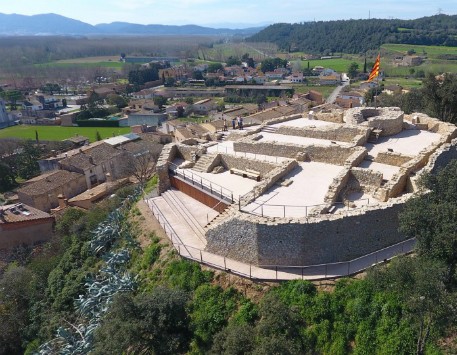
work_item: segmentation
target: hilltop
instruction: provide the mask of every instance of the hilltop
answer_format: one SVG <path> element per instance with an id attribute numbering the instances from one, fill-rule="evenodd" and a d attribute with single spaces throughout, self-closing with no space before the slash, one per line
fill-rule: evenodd
<path id="1" fill-rule="evenodd" d="M 300 51 L 324 54 L 345 52 L 354 54 L 377 49 L 383 44 L 390 43 L 424 45 L 457 46 L 457 15 L 450 16 L 446 15 L 436 15 L 413 20 L 383 19 L 349 20 L 309 22 L 292 24 L 282 23 L 271 25 L 249 38 L 249 42 L 271 42 L 277 44 L 280 49 L 293 52 Z"/>

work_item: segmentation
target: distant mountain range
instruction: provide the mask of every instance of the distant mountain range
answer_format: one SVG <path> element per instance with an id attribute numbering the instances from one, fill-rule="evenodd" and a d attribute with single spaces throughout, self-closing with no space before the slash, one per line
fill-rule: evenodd
<path id="1" fill-rule="evenodd" d="M 55 14 L 43 14 L 30 16 L 14 14 L 4 14 L 0 13 L 0 36 L 25 36 L 48 35 L 68 35 L 79 36 L 102 35 L 245 35 L 252 35 L 262 30 L 266 26 L 240 29 L 218 28 L 213 28 L 194 25 L 185 25 L 181 26 L 163 25 L 155 24 L 145 25 L 122 22 L 115 22 L 108 24 L 99 24 L 94 26 L 83 22 Z"/>

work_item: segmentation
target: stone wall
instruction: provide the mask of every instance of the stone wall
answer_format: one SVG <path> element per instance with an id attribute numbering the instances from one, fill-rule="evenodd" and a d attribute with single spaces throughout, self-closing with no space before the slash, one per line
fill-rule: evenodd
<path id="1" fill-rule="evenodd" d="M 448 136 L 447 144 L 453 139 L 457 138 L 457 126 L 453 124 L 441 121 L 435 118 L 432 118 L 425 114 L 419 113 L 414 113 L 405 117 L 409 120 L 414 124 L 419 125 L 426 124 L 429 131 L 440 134 L 444 136 Z"/>
<path id="2" fill-rule="evenodd" d="M 353 167 L 350 172 L 350 176 L 347 187 L 348 187 L 348 191 L 360 191 L 372 193 L 378 189 L 381 185 L 383 178 L 383 173 L 379 172 L 368 169 Z"/>
<path id="3" fill-rule="evenodd" d="M 335 123 L 343 123 L 343 119 L 344 111 L 342 110 L 333 110 L 329 112 L 326 111 L 316 112 L 315 111 L 314 115 L 318 120 Z"/>
<path id="4" fill-rule="evenodd" d="M 25 221 L 0 225 L 0 249 L 10 249 L 25 244 L 32 245 L 49 240 L 53 235 L 53 231 L 54 217 L 49 218 Z"/>
<path id="5" fill-rule="evenodd" d="M 294 115 L 283 116 L 271 119 L 268 120 L 263 123 L 262 126 L 267 125 L 271 125 L 275 124 L 289 121 L 301 118 L 303 118 L 303 114 L 299 113 L 301 114 L 292 114 Z"/>
<path id="6" fill-rule="evenodd" d="M 169 175 L 169 162 L 173 160 L 178 152 L 176 144 L 172 143 L 164 146 L 158 159 L 156 166 L 156 171 L 158 178 L 158 193 L 160 194 L 168 190 L 171 186 Z"/>
<path id="7" fill-rule="evenodd" d="M 350 176 L 350 168 L 346 168 L 339 173 L 333 180 L 324 199 L 324 202 L 329 205 L 325 207 L 324 211 L 329 209 L 331 205 L 337 201 L 341 192 L 347 184 Z"/>
<path id="8" fill-rule="evenodd" d="M 200 156 L 206 153 L 206 148 L 204 147 L 192 145 L 193 146 L 182 144 L 176 144 L 177 150 L 178 148 L 179 155 L 183 157 L 183 159 L 194 162 L 196 161 L 196 156 Z"/>
<path id="9" fill-rule="evenodd" d="M 332 125 L 333 126 L 314 127 L 310 126 L 301 128 L 297 127 L 283 126 L 279 127 L 277 131 L 278 134 L 288 135 L 327 140 L 352 143 L 357 136 L 356 142 L 363 141 L 362 137 L 365 137 L 364 144 L 367 140 L 371 130 L 367 128 L 362 128 L 354 126 Z"/>
<path id="10" fill-rule="evenodd" d="M 402 131 L 404 114 L 398 107 L 375 108 L 356 107 L 345 111 L 343 120 L 348 124 L 353 125 L 360 125 L 372 128 L 382 129 L 381 136 L 387 136 L 396 134 Z"/>
<path id="11" fill-rule="evenodd" d="M 292 219 L 277 219 L 257 217 L 238 213 L 230 219 L 215 225 L 207 231 L 206 237 L 208 242 L 206 250 L 241 261 L 265 266 L 270 265 L 283 265 L 298 266 L 347 261 L 399 242 L 407 238 L 398 232 L 398 213 L 402 207 L 402 203 L 388 205 L 383 208 L 352 212 L 349 216 L 327 215 L 327 218 L 314 219 L 308 221 Z"/>
<path id="12" fill-rule="evenodd" d="M 227 169 L 233 168 L 245 171 L 248 169 L 254 170 L 260 172 L 262 178 L 269 173 L 278 166 L 277 164 L 259 161 L 259 160 L 252 159 L 235 156 L 227 154 L 220 154 L 220 163 Z"/>
<path id="13" fill-rule="evenodd" d="M 260 183 L 256 185 L 252 191 L 243 196 L 240 202 L 240 206 L 245 206 L 253 201 L 259 196 L 266 192 L 269 189 L 278 181 L 284 177 L 288 174 L 298 166 L 298 162 L 295 160 L 289 160 L 281 163 L 263 177 Z"/>
<path id="14" fill-rule="evenodd" d="M 390 165 L 395 166 L 401 166 L 407 162 L 414 158 L 415 157 L 404 155 L 399 153 L 391 152 L 379 152 L 377 156 L 374 160 L 374 162 Z"/>
<path id="15" fill-rule="evenodd" d="M 292 159 L 295 159 L 299 153 L 306 153 L 311 161 L 319 162 L 337 165 L 344 165 L 348 163 L 348 159 L 353 153 L 357 153 L 357 156 L 364 153 L 365 149 L 361 147 L 344 147 L 339 145 L 323 146 L 314 145 L 304 146 L 289 143 L 267 142 L 260 142 L 243 140 L 235 142 L 233 144 L 235 152 L 244 152 L 256 154 L 263 154 L 273 156 L 284 157 Z"/>
<path id="16" fill-rule="evenodd" d="M 427 171 L 431 172 L 431 173 L 435 174 L 441 169 L 451 162 L 457 160 L 457 139 L 454 139 L 452 142 L 443 146 L 430 157 L 428 166 L 426 167 Z"/>

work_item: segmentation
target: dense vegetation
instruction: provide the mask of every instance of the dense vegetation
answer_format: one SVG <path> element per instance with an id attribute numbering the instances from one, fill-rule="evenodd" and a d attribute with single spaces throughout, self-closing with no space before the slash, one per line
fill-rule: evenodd
<path id="1" fill-rule="evenodd" d="M 457 124 L 457 75 L 453 73 L 447 73 L 443 75 L 442 80 L 431 73 L 423 80 L 422 87 L 417 89 L 413 89 L 408 92 L 403 94 L 389 95 L 382 93 L 378 96 L 376 104 L 384 107 L 397 106 L 407 113 L 420 112 L 427 113 L 430 117 L 435 117 L 443 121 Z M 373 89 L 366 94 L 366 101 L 374 106 L 374 95 L 379 94 L 379 89 Z"/>
<path id="2" fill-rule="evenodd" d="M 453 46 L 457 45 L 457 16 L 438 15 L 413 20 L 385 19 L 345 20 L 323 22 L 323 21 L 294 24 L 281 23 L 272 25 L 249 38 L 250 42 L 271 42 L 277 44 L 280 49 L 288 51 L 303 51 L 309 53 L 323 54 L 340 53 L 362 53 L 368 50 L 378 49 L 383 43 L 398 43 L 424 45 L 438 45 Z"/>
<path id="3" fill-rule="evenodd" d="M 419 243 L 416 256 L 398 258 L 390 263 L 371 269 L 363 280 L 340 279 L 331 291 L 318 290 L 312 283 L 305 281 L 287 282 L 275 287 L 243 281 L 230 285 L 230 277 L 203 270 L 198 264 L 178 258 L 172 247 L 152 235 L 150 241 L 142 248 L 121 236 L 127 230 L 128 234 L 143 233 L 139 225 L 144 218 L 136 207 L 130 209 L 129 219 L 117 218 L 121 226 L 117 238 L 94 248 L 101 238 L 100 231 L 109 212 L 121 204 L 123 194 L 88 212 L 70 208 L 57 224 L 57 237 L 39 253 L 21 259 L 7 269 L 0 280 L 0 354 L 15 354 L 36 351 L 40 344 L 54 337 L 56 327 L 62 327 L 52 344 L 68 350 L 79 344 L 89 344 L 78 349 L 79 353 L 91 351 L 96 354 L 116 353 L 195 354 L 440 354 L 439 339 L 448 336 L 447 345 L 450 354 L 456 351 L 452 336 L 456 318 L 457 255 L 455 251 L 457 214 L 457 161 L 434 176 L 429 176 L 422 182 L 431 192 L 408 202 L 400 217 L 402 231 L 409 235 L 416 235 Z M 116 293 L 104 315 L 93 322 L 81 306 L 97 308 L 97 304 L 87 305 L 89 289 L 95 295 L 93 284 L 100 280 L 100 271 L 107 273 L 108 251 L 128 247 L 130 256 L 122 275 L 136 275 L 136 285 Z M 113 277 L 107 287 L 118 279 Z M 92 324 L 98 325 L 87 333 Z"/>

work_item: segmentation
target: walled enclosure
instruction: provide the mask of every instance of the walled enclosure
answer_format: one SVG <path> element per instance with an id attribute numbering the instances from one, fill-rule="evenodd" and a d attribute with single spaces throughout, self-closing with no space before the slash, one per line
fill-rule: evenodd
<path id="1" fill-rule="evenodd" d="M 227 168 L 233 167 L 243 170 L 249 168 L 261 172 L 262 179 L 251 192 L 241 198 L 240 206 L 246 205 L 265 192 L 279 180 L 296 167 L 299 161 L 315 161 L 344 167 L 331 184 L 325 197 L 325 206 L 316 208 L 306 217 L 296 218 L 262 217 L 238 210 L 233 206 L 229 207 L 230 212 L 204 228 L 207 241 L 205 250 L 243 262 L 264 266 L 274 265 L 299 266 L 347 261 L 405 240 L 411 237 L 402 235 L 398 232 L 398 214 L 407 200 L 412 197 L 411 191 L 417 191 L 417 178 L 425 171 L 435 172 L 457 157 L 457 138 L 457 127 L 418 113 L 414 118 L 422 124 L 415 129 L 425 129 L 441 135 L 440 140 L 428 146 L 415 156 L 389 152 L 379 152 L 374 162 L 400 167 L 399 172 L 386 182 L 380 172 L 357 167 L 367 156 L 367 149 L 356 144 L 365 144 L 369 134 L 373 128 L 382 130 L 382 135 L 392 135 L 411 128 L 413 115 L 406 116 L 397 108 L 358 108 L 345 111 L 315 112 L 314 118 L 341 124 L 341 128 L 331 126 L 326 129 L 283 127 L 278 128 L 277 133 L 347 142 L 351 144 L 321 146 L 315 145 L 303 146 L 289 143 L 265 142 L 257 140 L 263 126 L 294 119 L 286 117 L 265 122 L 256 130 L 234 133 L 234 151 L 289 158 L 280 164 L 259 162 L 254 167 L 253 159 L 242 158 L 227 154 L 217 154 L 212 162 L 214 166 L 221 165 Z M 159 193 L 168 189 L 168 162 L 179 156 L 193 162 L 205 153 L 205 149 L 180 145 L 167 145 L 157 166 L 159 177 Z M 334 202 L 343 200 L 349 192 L 367 192 L 379 200 L 381 204 L 366 206 L 356 209 L 327 213 Z"/>
<path id="2" fill-rule="evenodd" d="M 402 241 L 410 237 L 398 233 L 398 214 L 407 200 L 412 197 L 410 193 L 398 198 L 390 199 L 388 203 L 378 206 L 372 206 L 346 212 L 345 214 L 326 214 L 308 218 L 271 218 L 255 216 L 240 212 L 236 212 L 226 219 L 207 228 L 206 236 L 207 240 L 206 250 L 244 262 L 264 266 L 272 265 L 299 266 L 346 261 Z M 425 170 L 435 172 L 457 157 L 457 139 L 451 144 L 445 145 L 431 157 Z M 371 188 L 379 183 L 379 177 L 376 173 L 367 175 L 362 174 L 358 169 L 352 169 L 348 175 L 348 179 L 357 179 L 362 188 Z"/>

